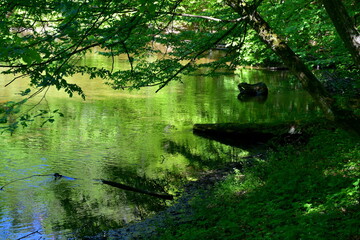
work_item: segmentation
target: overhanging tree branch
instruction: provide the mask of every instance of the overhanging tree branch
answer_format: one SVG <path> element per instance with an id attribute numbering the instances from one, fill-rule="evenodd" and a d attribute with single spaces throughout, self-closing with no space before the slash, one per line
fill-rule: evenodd
<path id="1" fill-rule="evenodd" d="M 167 14 L 175 16 L 185 17 L 196 18 L 208 20 L 218 22 L 229 22 L 227 23 L 235 22 L 239 22 L 244 20 L 248 17 L 246 16 L 234 19 L 222 19 L 209 16 L 199 15 L 190 14 L 180 13 L 170 13 L 160 12 L 157 14 Z"/>
<path id="2" fill-rule="evenodd" d="M 230 28 L 222 35 L 212 43 L 208 45 L 208 47 L 196 53 L 196 55 L 189 60 L 189 62 L 182 67 L 171 77 L 161 84 L 161 86 L 155 91 L 157 92 L 161 90 L 163 88 L 171 81 L 181 73 L 187 68 L 200 56 L 204 53 L 212 48 L 212 47 L 220 42 L 232 32 L 239 25 L 235 24 Z"/>

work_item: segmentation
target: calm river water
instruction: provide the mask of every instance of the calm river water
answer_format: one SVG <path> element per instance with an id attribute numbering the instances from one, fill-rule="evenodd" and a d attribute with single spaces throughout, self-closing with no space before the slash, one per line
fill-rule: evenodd
<path id="1" fill-rule="evenodd" d="M 14 135 L 2 134 L 0 139 L 0 186 L 5 186 L 0 193 L 0 239 L 63 239 L 93 235 L 111 228 L 119 228 L 130 221 L 139 220 L 169 205 L 171 201 L 160 200 L 141 194 L 122 190 L 102 184 L 95 179 L 104 179 L 121 183 L 151 191 L 175 194 L 181 190 L 181 186 L 187 181 L 196 179 L 197 175 L 201 170 L 213 168 L 226 161 L 235 161 L 249 153 L 246 149 L 241 149 L 228 146 L 192 135 L 192 125 L 196 123 L 244 122 L 268 122 L 301 118 L 318 111 L 307 94 L 301 89 L 300 84 L 285 72 L 278 72 L 254 70 L 242 70 L 236 74 L 213 77 L 192 76 L 183 78 L 183 83 L 175 82 L 155 94 L 156 88 L 145 88 L 139 91 L 115 91 L 98 79 L 89 80 L 86 76 L 75 76 L 71 79 L 81 85 L 87 96 L 86 102 L 76 96 L 70 98 L 64 93 L 51 89 L 39 108 L 59 109 L 66 117 L 58 117 L 54 123 L 41 126 L 41 122 L 35 122 L 27 128 L 18 130 Z M 237 98 L 237 84 L 243 81 L 252 83 L 263 81 L 269 86 L 269 98 L 264 102 L 240 102 Z M 19 81 L 6 88 L 1 87 L 0 96 L 0 102 L 16 98 L 18 92 L 27 86 Z M 96 55 L 87 56 L 86 64 L 103 64 L 104 59 Z M 7 76 L 2 76 L 0 80 L 1 86 L 11 79 Z M 70 177 L 55 180 L 54 173 Z M 26 106 L 29 108 L 39 100 L 41 95 Z M 119 58 L 118 65 L 123 61 Z"/>

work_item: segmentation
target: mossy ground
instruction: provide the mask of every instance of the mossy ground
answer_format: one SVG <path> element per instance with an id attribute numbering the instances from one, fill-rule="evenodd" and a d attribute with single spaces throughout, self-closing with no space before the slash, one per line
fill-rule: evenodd
<path id="1" fill-rule="evenodd" d="M 237 169 L 223 181 L 218 183 L 205 197 L 195 198 L 190 205 L 196 210 L 190 221 L 180 225 L 170 222 L 165 229 L 159 229 L 160 234 L 156 239 L 283 239 L 327 239 L 347 239 L 351 240 L 360 239 L 360 207 L 359 203 L 360 169 L 360 140 L 341 130 L 320 130 L 314 135 L 305 146 L 288 145 L 279 147 L 270 151 L 266 160 L 259 159 L 254 166 L 238 170 Z"/>

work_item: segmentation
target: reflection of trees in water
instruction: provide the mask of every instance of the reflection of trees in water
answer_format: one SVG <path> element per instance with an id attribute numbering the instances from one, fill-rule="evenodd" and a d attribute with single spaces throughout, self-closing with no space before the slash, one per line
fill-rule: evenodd
<path id="1" fill-rule="evenodd" d="M 65 221 L 53 224 L 53 229 L 71 229 L 78 236 L 93 235 L 104 230 L 121 227 L 126 221 L 119 211 L 114 210 L 115 208 L 126 208 L 134 219 L 143 219 L 153 213 L 163 210 L 166 206 L 167 201 L 142 194 L 123 190 L 104 185 L 95 185 L 94 187 L 100 188 L 106 196 L 100 201 L 84 191 L 80 191 L 71 186 L 68 181 L 64 181 L 60 184 L 54 186 L 54 191 L 65 214 L 63 214 L 69 218 Z M 195 176 L 204 169 L 215 168 L 226 162 L 239 160 L 239 153 L 244 151 L 243 150 L 219 144 L 212 141 L 206 141 L 206 145 L 202 140 L 195 148 L 188 144 L 180 144 L 170 140 L 167 140 L 163 143 L 167 145 L 167 153 L 172 154 L 180 154 L 189 159 L 189 175 Z M 102 178 L 152 192 L 165 193 L 179 189 L 187 182 L 185 174 L 174 171 L 166 170 L 166 173 L 162 172 L 160 178 L 150 178 L 145 175 L 135 167 L 129 167 L 109 165 L 103 165 L 103 171 L 107 174 Z M 113 211 L 120 216 L 114 218 L 114 215 L 101 215 L 97 210 L 103 208 L 105 204 L 108 209 Z M 112 201 L 107 201 L 107 199 L 112 199 Z"/>
<path id="2" fill-rule="evenodd" d="M 81 237 L 94 235 L 106 230 L 119 228 L 131 220 L 141 220 L 150 215 L 162 210 L 166 207 L 166 201 L 142 194 L 123 190 L 102 184 L 81 180 L 73 180 L 61 179 L 50 187 L 56 196 L 55 204 L 59 210 L 54 215 L 58 214 L 58 217 L 52 217 L 51 227 L 47 228 L 54 232 L 68 229 L 77 237 Z M 107 175 L 102 178 L 112 181 L 117 182 L 148 191 L 162 193 L 172 193 L 182 187 L 187 181 L 187 176 L 196 177 L 198 173 L 205 169 L 213 169 L 218 167 L 227 162 L 235 162 L 239 160 L 244 150 L 237 148 L 224 145 L 216 142 L 203 139 L 199 139 L 199 143 L 196 147 L 188 143 L 180 143 L 170 140 L 163 141 L 163 145 L 167 145 L 166 150 L 168 154 L 180 154 L 189 160 L 188 172 L 184 174 L 176 171 L 167 170 L 161 173 L 161 177 L 157 178 L 149 178 L 136 167 L 129 167 L 109 165 L 103 165 L 103 171 Z M 93 196 L 91 192 L 102 195 L 101 197 Z M 89 185 L 94 190 L 89 190 Z"/>
<path id="3" fill-rule="evenodd" d="M 81 185 L 76 188 L 67 181 L 62 181 L 61 184 L 54 185 L 52 189 L 58 201 L 58 205 L 57 208 L 60 208 L 58 212 L 59 217 L 52 217 L 51 228 L 53 233 L 65 229 L 69 230 L 76 236 L 80 236 L 93 235 L 101 231 L 113 228 L 114 227 L 119 227 L 119 222 L 121 225 L 120 215 L 119 218 L 108 218 L 99 212 L 100 205 L 107 203 L 105 199 L 104 202 L 100 202 L 92 196 L 81 189 Z M 51 213 L 55 215 L 57 213 Z"/>
<path id="4" fill-rule="evenodd" d="M 161 175 L 157 178 L 149 178 L 143 173 L 139 173 L 138 169 L 136 168 L 120 166 L 119 167 L 115 166 L 105 165 L 103 171 L 107 173 L 107 178 L 113 181 L 125 184 L 133 187 L 151 192 L 173 194 L 179 191 L 179 189 L 187 182 L 186 176 L 176 171 L 164 170 L 162 169 Z M 125 198 L 126 204 L 127 206 L 131 207 L 133 216 L 137 219 L 142 220 L 150 215 L 165 209 L 167 205 L 167 201 L 165 200 L 138 193 L 127 191 L 122 191 Z M 112 195 L 116 195 L 121 190 L 108 186 L 106 189 L 107 194 Z"/>
<path id="5" fill-rule="evenodd" d="M 136 188 L 144 190 L 151 192 L 160 193 L 167 193 L 171 188 L 175 181 L 181 181 L 181 177 L 180 179 L 179 176 L 173 177 L 169 176 L 170 177 L 156 178 L 156 179 L 148 177 L 144 174 L 139 173 L 136 168 L 133 168 L 121 166 L 121 167 L 106 165 L 103 170 L 107 175 L 106 177 L 112 181 L 118 182 Z M 146 213 L 147 212 L 157 211 L 162 210 L 165 204 L 165 200 L 160 199 L 149 196 L 139 193 L 124 191 L 127 201 L 143 207 Z M 109 194 L 119 191 L 119 189 L 107 187 Z M 170 175 L 168 173 L 166 176 Z"/>
<path id="6" fill-rule="evenodd" d="M 102 231 L 119 228 L 130 221 L 138 219 L 138 221 L 154 213 L 164 209 L 167 201 L 142 194 L 123 190 L 92 181 L 87 181 L 79 179 L 75 180 L 61 179 L 54 184 L 50 186 L 55 198 L 52 209 L 58 209 L 55 214 L 50 212 L 52 221 L 47 228 L 54 233 L 67 229 L 77 237 L 81 237 L 95 235 Z M 226 162 L 239 160 L 240 156 L 244 151 L 238 148 L 230 147 L 216 142 L 200 138 L 196 147 L 189 143 L 178 143 L 168 139 L 162 143 L 167 146 L 166 150 L 168 154 L 175 155 L 179 154 L 188 159 L 190 163 L 187 168 L 188 172 L 185 173 L 174 170 L 166 170 L 157 178 L 150 178 L 143 173 L 137 166 L 128 167 L 105 164 L 102 169 L 105 174 L 102 178 L 111 181 L 117 182 L 147 191 L 172 194 L 182 187 L 187 181 L 187 176 L 196 177 L 198 173 L 205 169 L 212 169 L 221 165 Z"/>

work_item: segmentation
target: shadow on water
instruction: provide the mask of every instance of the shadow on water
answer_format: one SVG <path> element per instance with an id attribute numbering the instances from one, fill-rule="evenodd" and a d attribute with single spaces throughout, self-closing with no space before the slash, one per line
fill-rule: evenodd
<path id="1" fill-rule="evenodd" d="M 186 158 L 189 159 L 189 163 L 188 167 L 194 171 L 194 176 L 195 176 L 202 171 L 216 169 L 224 166 L 224 164 L 231 162 L 237 162 L 246 156 L 251 155 L 256 155 L 260 153 L 265 150 L 261 146 L 251 145 L 243 145 L 239 149 L 239 145 L 228 142 L 216 141 L 218 140 L 210 137 L 204 140 L 209 143 L 201 154 L 193 153 L 193 147 L 187 144 L 180 144 L 170 140 L 167 140 L 166 143 L 168 145 L 167 152 L 171 154 L 180 154 Z"/>

